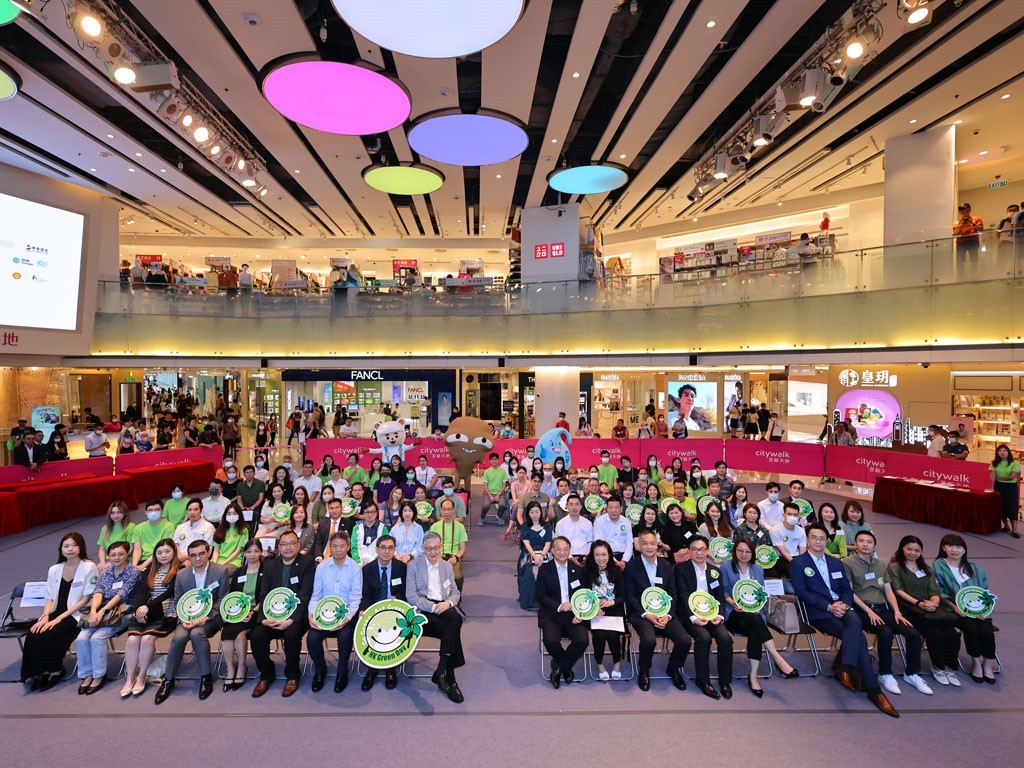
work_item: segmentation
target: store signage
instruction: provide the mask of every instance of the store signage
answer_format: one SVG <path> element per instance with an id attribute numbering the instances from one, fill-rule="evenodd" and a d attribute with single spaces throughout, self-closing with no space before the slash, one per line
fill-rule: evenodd
<path id="1" fill-rule="evenodd" d="M 350 258 L 344 257 L 331 257 L 329 261 L 331 267 L 346 267 L 350 266 L 354 264 L 354 260 Z"/>
<path id="2" fill-rule="evenodd" d="M 205 287 L 208 283 L 206 277 L 186 277 L 180 279 L 181 284 L 187 286 Z"/>
<path id="3" fill-rule="evenodd" d="M 162 255 L 158 254 L 137 254 L 136 259 L 137 257 L 142 265 L 157 263 L 162 263 Z"/>
<path id="4" fill-rule="evenodd" d="M 537 244 L 534 248 L 534 259 L 547 259 L 549 254 L 549 244 Z"/>
<path id="5" fill-rule="evenodd" d="M 560 258 L 565 256 L 565 242 L 545 243 L 534 245 L 534 259 L 546 259 L 550 256 L 552 258 Z"/>
<path id="6" fill-rule="evenodd" d="M 134 376 L 126 376 L 124 380 L 126 384 L 127 383 L 137 383 L 137 378 Z"/>
<path id="7" fill-rule="evenodd" d="M 392 261 L 393 269 L 393 273 L 397 275 L 401 269 L 417 269 L 418 261 L 414 259 L 407 259 L 403 260 L 397 259 Z"/>
<path id="8" fill-rule="evenodd" d="M 887 369 L 874 370 L 870 369 L 863 369 L 859 371 L 851 368 L 840 370 L 838 377 L 839 384 L 844 387 L 895 387 L 898 383 L 898 376 Z"/>
<path id="9" fill-rule="evenodd" d="M 281 282 L 281 288 L 285 290 L 290 289 L 299 289 L 304 290 L 308 288 L 308 281 L 304 279 L 294 279 L 292 280 L 285 280 Z"/>
<path id="10" fill-rule="evenodd" d="M 675 378 L 680 381 L 690 381 L 701 382 L 707 380 L 705 375 L 701 373 L 683 373 L 677 375 Z"/>
<path id="11" fill-rule="evenodd" d="M 1008 186 L 1009 180 L 1004 178 L 1005 179 L 999 179 L 995 181 L 988 182 L 987 187 L 989 189 L 995 189 Z"/>
<path id="12" fill-rule="evenodd" d="M 467 272 L 470 270 L 480 270 L 484 269 L 484 260 L 461 260 L 459 272 Z"/>
<path id="13" fill-rule="evenodd" d="M 620 381 L 620 375 L 616 374 L 599 374 L 599 381 Z"/>
<path id="14" fill-rule="evenodd" d="M 206 265 L 211 266 L 225 267 L 230 265 L 231 262 L 230 257 L 223 257 L 207 256 L 204 260 Z"/>
<path id="15" fill-rule="evenodd" d="M 379 370 L 352 370 L 350 378 L 354 381 L 366 381 L 370 380 L 377 381 L 383 381 L 383 372 Z"/>
<path id="16" fill-rule="evenodd" d="M 492 286 L 494 281 L 492 277 L 481 277 L 461 278 L 447 278 L 443 280 L 443 284 L 447 287 L 488 287 Z"/>
<path id="17" fill-rule="evenodd" d="M 565 246 L 564 242 L 557 242 L 551 244 L 551 257 L 554 258 L 565 257 Z"/>
<path id="18" fill-rule="evenodd" d="M 728 383 L 729 382 L 742 382 L 742 374 L 724 374 L 724 381 Z"/>
<path id="19" fill-rule="evenodd" d="M 755 241 L 756 245 L 766 245 L 780 243 L 789 243 L 792 239 L 792 234 L 791 230 L 786 232 L 782 232 L 759 235 L 756 236 Z"/>
<path id="20" fill-rule="evenodd" d="M 810 365 L 790 365 L 788 368 L 788 374 L 792 376 L 813 376 L 817 374 L 817 371 L 815 367 Z"/>

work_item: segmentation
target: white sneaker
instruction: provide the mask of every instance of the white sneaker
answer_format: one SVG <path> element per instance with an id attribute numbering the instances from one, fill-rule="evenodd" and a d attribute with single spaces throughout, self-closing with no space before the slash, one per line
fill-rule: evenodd
<path id="1" fill-rule="evenodd" d="M 878 681 L 881 687 L 888 693 L 896 695 L 900 695 L 901 691 L 895 678 L 892 674 L 887 674 L 878 676 Z"/>
<path id="2" fill-rule="evenodd" d="M 944 685 L 948 685 L 950 684 L 945 671 L 941 670 L 933 670 L 932 674 L 934 678 L 939 684 Z"/>
<path id="3" fill-rule="evenodd" d="M 928 695 L 932 695 L 933 691 L 919 675 L 915 674 L 916 675 L 904 675 L 903 677 L 905 682 L 913 687 L 923 694 Z"/>
<path id="4" fill-rule="evenodd" d="M 945 673 L 948 681 L 952 686 L 957 687 L 961 687 L 961 683 L 956 675 L 956 672 L 952 671 L 949 671 Z"/>

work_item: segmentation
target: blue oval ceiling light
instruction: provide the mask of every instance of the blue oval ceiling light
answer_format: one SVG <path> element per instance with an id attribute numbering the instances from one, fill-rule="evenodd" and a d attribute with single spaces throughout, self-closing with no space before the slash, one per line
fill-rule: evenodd
<path id="1" fill-rule="evenodd" d="M 454 109 L 429 113 L 419 118 L 409 132 L 408 139 L 411 147 L 421 156 L 437 162 L 461 166 L 484 166 L 503 162 L 522 154 L 529 142 L 525 127 L 516 119 L 508 115 L 490 110 L 482 110 L 473 114 L 466 114 Z"/>
<path id="2" fill-rule="evenodd" d="M 555 170 L 548 175 L 548 184 L 552 189 L 565 194 L 583 195 L 604 193 L 612 191 L 620 187 L 627 182 L 628 176 L 624 168 L 611 164 L 593 164 Z"/>

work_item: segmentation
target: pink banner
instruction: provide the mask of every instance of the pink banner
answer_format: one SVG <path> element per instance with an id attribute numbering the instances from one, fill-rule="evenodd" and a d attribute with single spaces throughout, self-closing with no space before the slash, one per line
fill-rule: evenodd
<path id="1" fill-rule="evenodd" d="M 723 440 L 719 438 L 698 438 L 676 439 L 654 438 L 629 440 L 633 460 L 636 467 L 646 467 L 649 455 L 654 454 L 662 466 L 669 466 L 675 457 L 682 459 L 684 469 L 688 471 L 693 458 L 698 459 L 706 475 L 713 469 L 715 463 L 723 459 Z"/>
<path id="2" fill-rule="evenodd" d="M 27 467 L 16 465 L 0 467 L 0 483 L 27 481 L 39 479 L 51 479 L 84 474 L 101 477 L 113 475 L 113 460 L 109 457 L 87 458 L 48 462 L 44 464 L 34 473 L 30 472 Z"/>
<path id="3" fill-rule="evenodd" d="M 158 466 L 172 465 L 192 461 L 213 462 L 217 465 L 221 465 L 222 447 L 218 445 L 207 447 L 181 448 L 120 455 L 116 457 L 115 473 L 119 474 L 127 470 Z"/>
<path id="4" fill-rule="evenodd" d="M 817 477 L 824 475 L 824 447 L 817 443 L 797 443 L 731 439 L 725 441 L 725 459 L 730 468 L 758 472 L 800 476 Z"/>
<path id="5" fill-rule="evenodd" d="M 981 491 L 991 488 L 991 481 L 987 463 L 953 460 L 880 449 L 828 445 L 826 452 L 826 473 L 830 476 L 855 482 L 873 484 L 878 476 L 884 475 L 943 483 L 958 487 Z"/>

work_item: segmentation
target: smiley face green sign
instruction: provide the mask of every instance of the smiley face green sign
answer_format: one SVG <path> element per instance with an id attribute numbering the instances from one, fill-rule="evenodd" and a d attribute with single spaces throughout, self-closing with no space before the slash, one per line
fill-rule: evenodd
<path id="1" fill-rule="evenodd" d="M 415 651 L 427 620 L 416 608 L 401 600 L 393 599 L 376 602 L 370 606 L 358 620 L 354 633 L 354 649 L 358 658 L 367 666 L 373 669 L 388 669 L 406 661 Z"/>
<path id="2" fill-rule="evenodd" d="M 176 612 L 181 622 L 194 622 L 207 617 L 212 610 L 213 602 L 211 591 L 197 588 L 188 591 L 177 601 Z"/>
<path id="3" fill-rule="evenodd" d="M 576 617 L 582 621 L 589 620 L 595 618 L 600 611 L 600 604 L 596 593 L 590 589 L 580 589 L 573 594 L 570 603 L 571 610 Z"/>
<path id="4" fill-rule="evenodd" d="M 955 603 L 958 609 L 964 616 L 975 619 L 988 618 L 995 608 L 996 596 L 980 587 L 972 586 L 967 586 L 960 589 L 955 596 Z"/>
<path id="5" fill-rule="evenodd" d="M 754 557 L 756 563 L 764 569 L 768 569 L 772 567 L 777 563 L 779 555 L 777 550 L 773 547 L 769 545 L 761 545 L 755 548 Z"/>

